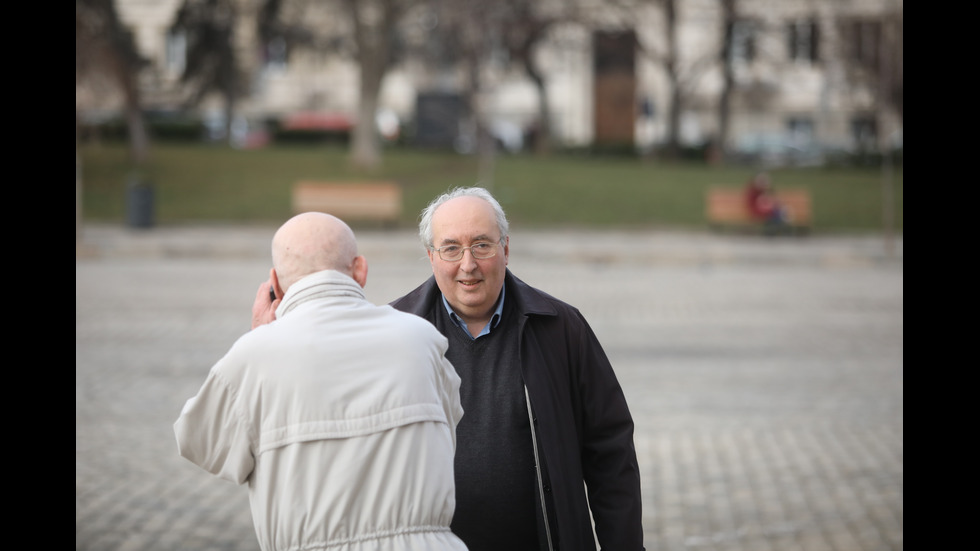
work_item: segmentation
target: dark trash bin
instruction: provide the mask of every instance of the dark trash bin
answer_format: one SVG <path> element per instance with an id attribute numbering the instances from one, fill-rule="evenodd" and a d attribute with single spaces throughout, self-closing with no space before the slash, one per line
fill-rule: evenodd
<path id="1" fill-rule="evenodd" d="M 128 179 L 127 184 L 127 225 L 136 228 L 148 228 L 154 226 L 154 189 L 152 183 L 147 179 L 137 176 L 133 176 Z"/>

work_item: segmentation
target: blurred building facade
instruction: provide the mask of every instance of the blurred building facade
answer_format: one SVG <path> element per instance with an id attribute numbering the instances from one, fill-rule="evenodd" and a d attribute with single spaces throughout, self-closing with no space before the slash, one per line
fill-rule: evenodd
<path id="1" fill-rule="evenodd" d="M 603 0 L 577 2 L 575 9 L 562 11 L 572 0 L 540 1 L 540 9 L 565 16 L 561 22 L 552 25 L 534 53 L 545 75 L 549 124 L 558 145 L 581 146 L 605 140 L 631 143 L 640 149 L 653 149 L 674 137 L 683 144 L 702 144 L 719 138 L 723 97 L 728 97 L 726 147 L 738 152 L 779 142 L 803 149 L 813 145 L 852 150 L 859 148 L 881 149 L 900 144 L 902 129 L 902 0 L 673 0 L 676 16 L 671 34 L 664 0 L 620 2 L 628 11 L 611 10 Z M 359 70 L 351 56 L 258 43 L 255 23 L 262 1 L 239 0 L 236 40 L 241 60 L 251 76 L 250 93 L 236 107 L 245 117 L 284 117 L 300 112 L 354 116 L 357 111 Z M 118 11 L 150 64 L 139 74 L 143 100 L 147 109 L 173 109 L 180 104 L 185 48 L 180 35 L 169 30 L 183 0 L 116 0 Z M 538 123 L 540 107 L 536 89 L 524 73 L 494 59 L 507 53 L 490 52 L 483 65 L 478 97 L 482 115 L 491 123 L 527 131 Z M 465 88 L 465 72 L 406 57 L 387 73 L 381 90 L 380 107 L 404 122 L 418 120 L 419 97 L 459 93 Z M 338 5 L 325 2 L 303 15 L 323 28 L 343 29 L 346 23 Z M 75 88 L 78 110 L 112 110 L 113 96 Z M 421 7 L 408 18 L 408 33 L 425 40 L 428 30 L 439 23 Z M 209 98 L 198 106 L 201 113 L 221 112 L 219 98 Z M 727 57 L 722 54 L 727 32 L 731 35 Z M 732 16 L 726 19 L 724 5 L 732 6 Z"/>

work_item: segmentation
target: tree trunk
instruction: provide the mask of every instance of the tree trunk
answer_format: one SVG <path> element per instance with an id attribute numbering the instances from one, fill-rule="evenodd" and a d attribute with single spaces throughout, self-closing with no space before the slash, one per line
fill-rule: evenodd
<path id="1" fill-rule="evenodd" d="M 357 118 L 352 135 L 350 159 L 355 166 L 365 169 L 376 169 L 381 163 L 380 142 L 376 128 L 375 121 L 381 84 L 383 77 L 384 69 L 369 61 L 365 61 L 362 56 L 360 82 L 360 91 Z"/>
<path id="2" fill-rule="evenodd" d="M 121 54 L 117 53 L 118 58 L 115 63 L 116 77 L 123 92 L 125 115 L 129 138 L 129 152 L 131 162 L 137 166 L 142 165 L 148 156 L 149 139 L 142 110 L 140 94 L 137 82 L 137 69 L 123 59 Z"/>
<path id="3" fill-rule="evenodd" d="M 720 55 L 720 59 L 723 76 L 723 82 L 718 105 L 718 131 L 714 139 L 709 143 L 708 160 L 712 162 L 718 162 L 725 157 L 727 146 L 729 131 L 732 92 L 734 85 L 734 78 L 731 58 L 733 34 L 736 18 L 736 0 L 721 0 L 723 16 L 723 42 Z"/>
<path id="4" fill-rule="evenodd" d="M 534 65 L 529 55 L 525 59 L 525 68 L 529 76 L 533 82 L 538 94 L 538 100 L 539 116 L 533 146 L 535 154 L 540 155 L 548 155 L 551 151 L 551 146 L 552 136 L 550 116 L 550 103 L 547 94 L 545 81 L 541 74 Z"/>
<path id="5" fill-rule="evenodd" d="M 391 56 L 390 47 L 390 39 L 401 13 L 397 4 L 389 2 L 376 3 L 353 0 L 346 0 L 348 12 L 354 26 L 354 33 L 357 46 L 357 56 L 360 72 L 357 117 L 353 131 L 349 158 L 352 165 L 360 169 L 375 170 L 381 163 L 380 139 L 376 127 L 375 119 L 378 106 L 381 86 Z"/>
<path id="6" fill-rule="evenodd" d="M 665 58 L 665 69 L 671 89 L 669 110 L 667 116 L 667 141 L 666 148 L 668 157 L 675 157 L 679 154 L 680 144 L 679 136 L 680 120 L 682 110 L 680 85 L 677 67 L 676 18 L 676 9 L 675 0 L 664 0 L 667 41 L 667 52 Z"/>

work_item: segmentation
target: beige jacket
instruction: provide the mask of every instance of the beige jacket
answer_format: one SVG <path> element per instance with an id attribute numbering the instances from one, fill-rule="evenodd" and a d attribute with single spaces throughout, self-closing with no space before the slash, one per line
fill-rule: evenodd
<path id="1" fill-rule="evenodd" d="M 210 372 L 198 394 L 187 401 L 174 427 L 180 454 L 214 475 L 248 486 L 254 524 L 262 550 L 465 550 L 464 544 L 449 531 L 455 505 L 453 463 L 456 426 L 463 414 L 459 400 L 459 377 L 444 356 L 448 341 L 423 318 L 369 303 L 357 283 L 339 272 L 325 271 L 305 277 L 290 288 L 277 311 L 277 320 L 243 335 Z"/>

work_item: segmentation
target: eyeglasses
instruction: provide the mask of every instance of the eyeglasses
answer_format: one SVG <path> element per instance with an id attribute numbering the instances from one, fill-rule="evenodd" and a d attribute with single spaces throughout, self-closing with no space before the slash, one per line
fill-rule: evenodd
<path id="1" fill-rule="evenodd" d="M 465 250 L 469 249 L 474 259 L 485 259 L 493 257 L 497 254 L 497 247 L 501 241 L 496 242 L 477 242 L 468 247 L 464 247 L 459 245 L 447 245 L 437 248 L 433 248 L 442 260 L 450 262 L 460 261 L 463 257 Z"/>

